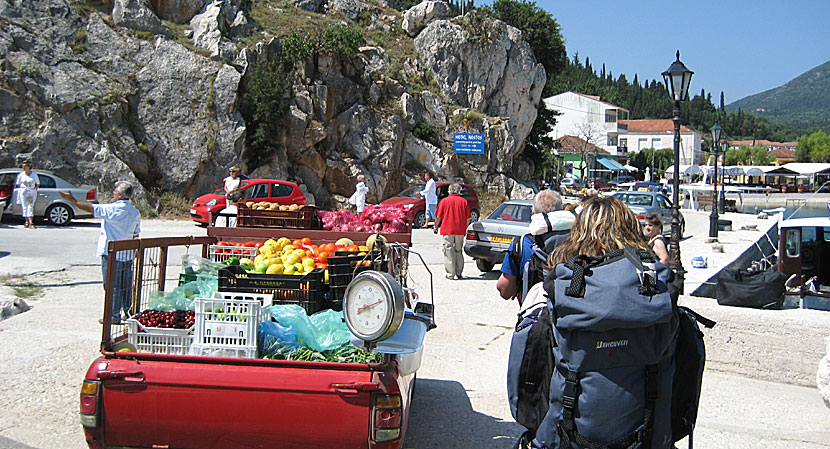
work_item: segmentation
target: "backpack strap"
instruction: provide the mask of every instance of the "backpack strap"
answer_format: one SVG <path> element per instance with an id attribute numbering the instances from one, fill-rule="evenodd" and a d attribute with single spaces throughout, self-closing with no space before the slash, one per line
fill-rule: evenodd
<path id="1" fill-rule="evenodd" d="M 572 270 L 573 274 L 570 285 L 565 290 L 565 294 L 572 297 L 584 297 L 585 287 L 585 276 L 590 276 L 593 274 L 590 268 L 600 265 L 608 260 L 621 256 L 624 250 L 615 250 L 600 256 L 579 255 L 571 257 L 565 264 L 566 267 Z"/>
<path id="2" fill-rule="evenodd" d="M 656 400 L 658 396 L 658 368 L 656 364 L 646 365 L 645 382 L 645 393 L 646 399 L 644 408 L 643 429 L 634 431 L 607 445 L 602 444 L 584 437 L 576 429 L 574 417 L 574 410 L 578 401 L 579 389 L 579 378 L 577 372 L 567 370 L 565 385 L 562 397 L 562 420 L 557 423 L 557 430 L 561 441 L 560 448 L 571 448 L 573 442 L 578 448 L 591 449 L 633 449 L 637 447 L 644 449 L 651 449 L 651 444 Z"/>

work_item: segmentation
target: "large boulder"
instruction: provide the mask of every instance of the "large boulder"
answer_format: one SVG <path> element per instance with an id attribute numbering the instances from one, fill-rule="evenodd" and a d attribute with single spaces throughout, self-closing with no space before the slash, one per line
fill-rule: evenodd
<path id="1" fill-rule="evenodd" d="M 504 149 L 506 158 L 503 164 L 509 170 L 510 161 L 522 151 L 525 139 L 529 133 L 537 115 L 537 108 L 546 79 L 545 70 L 536 60 L 529 44 L 522 40 L 521 31 L 494 19 L 470 13 L 461 18 L 461 25 L 449 20 L 434 20 L 415 38 L 415 49 L 424 68 L 432 71 L 438 87 L 449 102 L 495 117 L 506 118 L 511 142 L 509 148 Z"/>
<path id="2" fill-rule="evenodd" d="M 352 21 L 356 21 L 361 18 L 361 15 L 365 12 L 370 10 L 370 6 L 358 0 L 329 0 L 328 5 L 329 9 L 337 10 L 341 12 Z"/>
<path id="3" fill-rule="evenodd" d="M 173 35 L 172 30 L 166 25 L 161 20 L 154 12 L 149 0 L 115 0 L 113 5 L 112 18 L 116 25 L 122 26 L 133 29 L 158 34 L 162 34 Z"/>
<path id="4" fill-rule="evenodd" d="M 189 22 L 193 16 L 201 10 L 204 5 L 205 0 L 149 0 L 155 14 L 162 19 L 181 24 Z"/>
<path id="5" fill-rule="evenodd" d="M 215 0 L 213 2 L 205 6 L 201 13 L 194 15 L 190 21 L 193 34 L 191 38 L 195 47 L 208 51 L 212 59 L 231 61 L 237 56 L 238 52 L 236 46 L 226 39 L 224 35 L 230 33 L 230 27 L 234 25 L 243 27 L 247 25 L 247 21 L 235 1 Z"/>
<path id="6" fill-rule="evenodd" d="M 416 36 L 429 22 L 435 19 L 448 17 L 450 13 L 450 8 L 447 2 L 439 1 L 424 1 L 410 8 L 404 13 L 401 26 L 408 35 L 412 37 Z"/>

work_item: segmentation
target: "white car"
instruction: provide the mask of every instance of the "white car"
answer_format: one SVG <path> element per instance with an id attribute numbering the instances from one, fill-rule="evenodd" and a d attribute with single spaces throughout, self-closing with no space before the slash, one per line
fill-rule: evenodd
<path id="1" fill-rule="evenodd" d="M 91 218 L 92 214 L 76 207 L 61 197 L 57 190 L 70 191 L 75 198 L 92 203 L 97 203 L 97 192 L 94 186 L 85 186 L 77 187 L 49 171 L 45 170 L 32 170 L 38 176 L 40 183 L 34 208 L 34 219 L 42 218 L 54 225 L 66 225 L 74 218 Z M 21 169 L 19 168 L 0 169 L 0 202 L 4 216 L 22 216 L 21 205 L 16 202 L 14 182 Z"/>

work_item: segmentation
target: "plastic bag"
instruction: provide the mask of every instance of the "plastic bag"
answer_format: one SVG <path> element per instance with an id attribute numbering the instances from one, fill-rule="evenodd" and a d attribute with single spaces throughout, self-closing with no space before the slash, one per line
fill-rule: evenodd
<path id="1" fill-rule="evenodd" d="M 177 304 L 185 299 L 181 292 L 173 292 L 167 293 L 159 291 L 154 291 L 150 293 L 149 298 L 148 305 L 150 309 L 166 312 L 171 312 L 177 310 Z"/>
<path id="2" fill-rule="evenodd" d="M 258 331 L 258 339 L 261 355 L 276 355 L 280 354 L 285 355 L 296 349 L 300 345 L 296 334 L 292 328 L 285 327 L 274 321 L 267 321 L 259 323 Z"/>
<path id="3" fill-rule="evenodd" d="M 187 274 L 210 274 L 216 277 L 219 269 L 224 267 L 224 265 L 196 255 L 188 253 L 182 256 L 182 264 L 183 272 Z"/>
<path id="4" fill-rule="evenodd" d="M 281 325 L 292 329 L 296 334 L 300 344 L 316 351 L 320 352 L 337 348 L 343 344 L 350 341 L 350 332 L 342 319 L 342 313 L 330 309 L 314 314 L 310 318 L 302 307 L 295 305 L 273 305 L 262 310 L 268 313 Z"/>

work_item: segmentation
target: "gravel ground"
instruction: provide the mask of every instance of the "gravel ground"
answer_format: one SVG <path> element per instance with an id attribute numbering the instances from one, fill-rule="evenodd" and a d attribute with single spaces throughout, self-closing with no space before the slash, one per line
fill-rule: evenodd
<path id="1" fill-rule="evenodd" d="M 830 313 L 804 310 L 766 311 L 720 307 L 712 299 L 683 297 L 681 301 L 719 324 L 706 332 L 708 359 L 698 428 L 694 438 L 697 448 L 830 448 L 830 411 L 824 405 L 815 386 L 815 372 L 830 325 Z M 463 281 L 444 279 L 439 238 L 430 231 L 415 230 L 413 247 L 424 256 L 434 281 L 437 328 L 427 334 L 424 357 L 404 448 L 509 448 L 522 430 L 511 418 L 506 398 L 505 367 L 516 304 L 499 298 L 494 286 L 497 272 L 482 274 L 468 258 Z M 89 253 L 55 256 L 54 251 L 43 259 L 60 257 L 64 266 L 26 276 L 25 280 L 44 286 L 42 295 L 29 301 L 32 310 L 0 322 L 0 438 L 0 448 L 86 448 L 78 418 L 78 392 L 86 369 L 98 354 L 102 293 L 99 267 Z M 144 236 L 202 234 L 204 230 L 188 224 L 147 221 Z M 424 299 L 429 299 L 429 276 L 412 255 L 412 284 Z M 90 240 L 84 248 L 92 253 L 97 229 L 93 226 L 82 227 L 70 238 Z M 37 231 L 0 229 L 3 240 Z"/>

